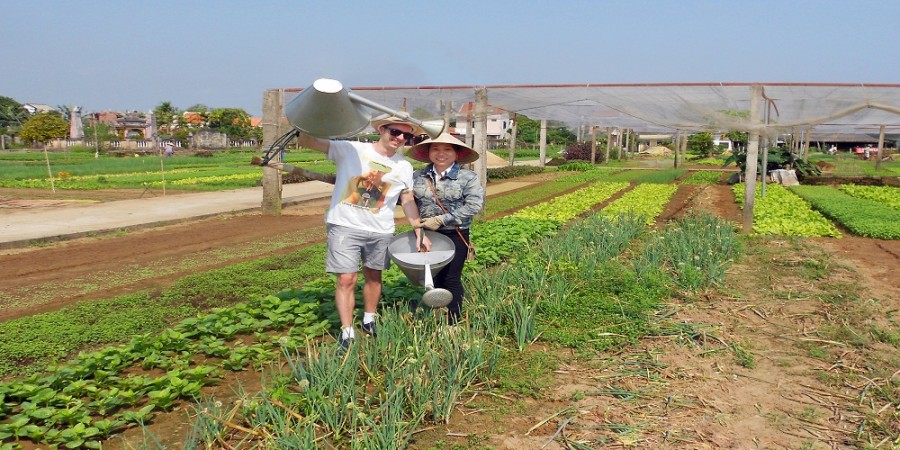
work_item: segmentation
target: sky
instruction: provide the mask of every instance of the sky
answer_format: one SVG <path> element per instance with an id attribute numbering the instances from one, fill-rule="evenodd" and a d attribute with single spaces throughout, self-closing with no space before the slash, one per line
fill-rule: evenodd
<path id="1" fill-rule="evenodd" d="M 592 83 L 749 82 L 900 83 L 900 2 L 891 0 L 707 0 L 571 0 L 481 0 L 433 1 L 265 0 L 117 1 L 11 0 L 3 4 L 0 27 L 0 94 L 22 103 L 79 106 L 85 111 L 149 111 L 166 100 L 181 110 L 200 103 L 210 108 L 242 108 L 253 116 L 261 116 L 263 91 L 274 88 L 306 88 L 319 78 L 334 78 L 348 87 Z"/>

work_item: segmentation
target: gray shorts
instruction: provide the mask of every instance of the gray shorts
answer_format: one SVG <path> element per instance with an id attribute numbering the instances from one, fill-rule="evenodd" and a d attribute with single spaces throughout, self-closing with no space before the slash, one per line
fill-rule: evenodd
<path id="1" fill-rule="evenodd" d="M 393 235 L 389 233 L 379 233 L 360 230 L 332 224 L 326 224 L 327 240 L 326 271 L 330 273 L 357 273 L 360 269 L 360 260 L 364 267 L 383 271 L 389 267 L 388 247 L 392 239 Z"/>

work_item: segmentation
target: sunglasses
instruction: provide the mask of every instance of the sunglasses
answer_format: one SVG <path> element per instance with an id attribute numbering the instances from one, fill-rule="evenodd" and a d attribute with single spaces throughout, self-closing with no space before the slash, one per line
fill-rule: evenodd
<path id="1" fill-rule="evenodd" d="M 390 127 L 386 127 L 392 137 L 398 137 L 402 136 L 406 140 L 412 139 L 415 135 L 414 134 L 410 132 L 406 132 L 395 128 Z"/>

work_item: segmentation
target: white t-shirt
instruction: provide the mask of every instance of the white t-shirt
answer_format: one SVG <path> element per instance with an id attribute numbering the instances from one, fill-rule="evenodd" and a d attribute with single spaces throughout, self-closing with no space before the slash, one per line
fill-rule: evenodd
<path id="1" fill-rule="evenodd" d="M 325 217 L 327 223 L 368 231 L 382 233 L 393 233 L 395 229 L 394 211 L 402 191 L 412 188 L 413 167 L 399 152 L 390 157 L 381 156 L 374 149 L 373 144 L 347 141 L 331 141 L 327 157 L 336 163 L 337 167 L 335 187 L 329 208 Z"/>

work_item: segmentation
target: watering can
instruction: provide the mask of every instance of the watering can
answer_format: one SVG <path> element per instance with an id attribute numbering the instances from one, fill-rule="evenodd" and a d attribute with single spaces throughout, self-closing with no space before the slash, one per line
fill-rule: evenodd
<path id="1" fill-rule="evenodd" d="M 420 126 L 431 138 L 436 138 L 445 128 L 445 120 L 422 121 L 412 117 L 404 111 L 398 111 L 358 95 L 345 88 L 339 80 L 320 78 L 289 102 L 285 108 L 285 116 L 293 127 L 310 135 L 326 139 L 350 137 L 362 131 L 369 125 L 371 118 L 366 108 L 378 110 L 402 119 L 405 121 Z"/>
<path id="2" fill-rule="evenodd" d="M 448 305 L 452 300 L 452 293 L 445 289 L 434 287 L 433 275 L 440 272 L 452 259 L 455 254 L 455 245 L 451 239 L 437 232 L 422 230 L 422 236 L 427 236 L 431 242 L 431 251 L 425 252 L 420 252 L 421 242 L 417 240 L 415 232 L 411 231 L 401 233 L 394 237 L 389 245 L 388 250 L 391 259 L 401 270 L 413 284 L 425 287 L 426 290 L 422 297 L 422 303 L 431 308 L 439 308 Z"/>

